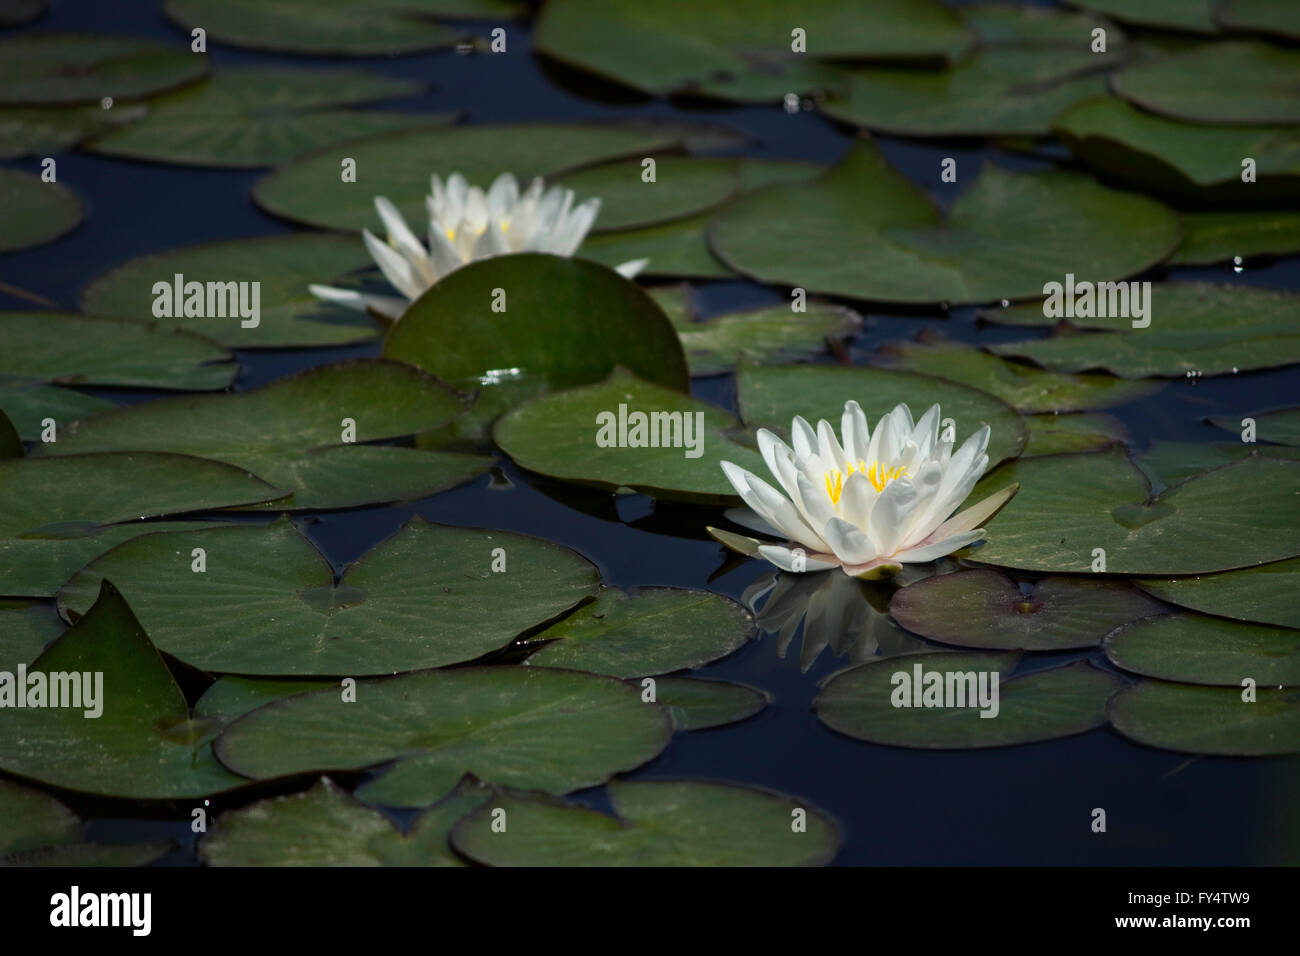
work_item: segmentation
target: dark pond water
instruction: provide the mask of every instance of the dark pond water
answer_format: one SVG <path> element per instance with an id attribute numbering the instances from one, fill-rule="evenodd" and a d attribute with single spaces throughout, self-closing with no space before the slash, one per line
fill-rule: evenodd
<path id="1" fill-rule="evenodd" d="M 1300 777 L 1300 760 L 1191 758 L 1132 745 L 1106 728 L 1064 740 L 992 751 L 926 752 L 869 745 L 840 736 L 818 724 L 810 705 L 820 679 L 850 662 L 826 649 L 803 672 L 798 635 L 782 657 L 771 634 L 698 675 L 739 681 L 768 690 L 774 701 L 758 718 L 728 728 L 678 735 L 664 755 L 631 776 L 715 778 L 766 786 L 802 797 L 837 818 L 846 835 L 839 864 L 1248 864 L 1295 860 L 1300 842 L 1292 803 Z M 723 552 L 702 530 L 717 513 L 537 481 L 504 461 L 496 473 L 458 489 L 414 503 L 303 518 L 311 535 L 340 568 L 392 533 L 414 512 L 438 522 L 521 531 L 567 544 L 596 562 L 609 585 L 705 586 L 736 598 L 771 569 L 754 561 L 724 568 Z M 248 195 L 260 172 L 215 171 L 136 163 L 70 152 L 59 157 L 59 177 L 89 201 L 88 218 L 74 233 L 52 245 L 0 258 L 0 281 L 32 291 L 74 311 L 81 291 L 94 276 L 130 258 L 200 241 L 278 234 L 292 229 L 255 209 Z M 465 111 L 469 122 L 674 117 L 725 123 L 754 137 L 750 155 L 832 162 L 850 145 L 851 134 L 810 111 L 790 115 L 779 107 L 694 106 L 618 95 L 538 64 L 523 27 L 515 27 L 506 56 L 458 55 L 450 51 L 413 57 L 340 61 L 433 85 L 426 94 L 401 102 L 401 110 Z M 1295 373 L 1283 370 L 1167 384 L 1156 396 L 1115 410 L 1138 447 L 1151 439 L 1223 440 L 1202 418 L 1280 405 L 1297 397 Z M 72 807 L 92 819 L 92 838 L 115 840 L 171 837 L 186 846 L 165 862 L 191 864 L 189 806 L 139 805 L 66 796 Z M 52 12 L 27 30 L 75 30 L 177 39 L 182 34 L 163 20 L 154 3 L 54 0 Z M 985 342 L 1024 335 L 1025 330 L 978 326 L 971 308 L 894 315 L 865 310 L 871 324 L 851 345 L 852 358 L 862 362 L 879 345 L 932 327 L 957 340 Z M 1021 169 L 1049 162 L 972 144 L 883 140 L 883 150 L 912 180 L 935 191 L 941 156 L 956 156 L 964 170 L 986 160 Z M 377 344 L 358 348 L 242 353 L 238 387 L 245 388 L 324 361 L 379 353 Z M 1300 261 L 1152 273 L 1300 290 Z M 704 315 L 778 300 L 779 294 L 747 282 L 698 284 L 697 299 Z M 303 65 L 317 60 L 256 54 L 212 45 L 213 69 L 250 64 Z M 734 405 L 729 377 L 696 380 L 696 395 L 721 405 Z M 1094 835 L 1089 827 L 1093 807 L 1106 808 L 1110 831 Z M 23 308 L 26 304 L 0 292 L 0 308 Z M 604 795 L 595 790 L 576 797 L 601 807 Z M 118 391 L 111 397 L 132 402 L 148 395 Z M 249 797 L 214 800 L 218 811 Z M 938 199 L 950 203 L 958 191 L 948 185 Z M 12 166 L 36 169 L 31 159 Z"/>

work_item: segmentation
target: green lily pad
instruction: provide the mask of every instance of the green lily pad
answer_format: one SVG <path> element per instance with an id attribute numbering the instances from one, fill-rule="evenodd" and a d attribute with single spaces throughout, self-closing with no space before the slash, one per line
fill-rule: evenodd
<path id="1" fill-rule="evenodd" d="M 1300 462 L 1263 458 L 1249 458 L 1190 479 L 1150 499 L 1147 480 L 1120 448 L 1094 453 L 1034 457 L 1012 462 L 985 476 L 972 492 L 973 501 L 1017 481 L 1021 491 L 1000 515 L 995 531 L 977 552 L 981 563 L 1027 570 L 1092 573 L 1097 549 L 1105 550 L 1105 573 L 1146 575 L 1195 574 L 1263 564 L 1300 555 L 1300 541 L 1294 532 L 1298 504 L 1294 489 L 1300 481 Z"/>
<path id="2" fill-rule="evenodd" d="M 256 503 L 284 497 L 284 490 L 273 487 L 248 472 L 228 464 L 179 455 L 144 452 L 55 456 L 0 460 L 0 539 L 24 539 L 34 542 L 70 541 L 102 530 L 102 526 L 134 522 L 138 519 Z"/>
<path id="3" fill-rule="evenodd" d="M 825 171 L 825 167 L 817 163 L 802 161 L 750 158 L 741 158 L 738 173 L 740 192 L 751 192 L 770 185 L 798 183 L 810 181 Z"/>
<path id="4" fill-rule="evenodd" d="M 702 321 L 688 321 L 678 325 L 678 331 L 693 377 L 730 372 L 742 355 L 755 363 L 779 363 L 814 357 L 825 353 L 827 340 L 838 341 L 857 333 L 862 328 L 862 319 L 858 313 L 844 307 L 815 300 L 807 303 L 806 312 L 794 312 L 787 304 L 717 315 Z"/>
<path id="5" fill-rule="evenodd" d="M 57 433 L 73 421 L 95 413 L 118 407 L 115 403 L 101 397 L 80 392 L 74 389 L 49 385 L 24 377 L 0 375 L 0 406 L 9 418 L 11 424 L 24 441 L 39 441 L 45 428 L 45 419 L 54 419 Z"/>
<path id="6" fill-rule="evenodd" d="M 52 605 L 48 602 L 17 599 L 0 599 L 0 670 L 13 671 L 18 664 L 28 665 L 38 657 L 40 653 L 62 633 L 65 627 Z M 0 853 L 4 849 L 0 843 Z"/>
<path id="7" fill-rule="evenodd" d="M 1115 24 L 1090 14 L 1003 2 L 980 2 L 961 6 L 960 11 L 963 19 L 985 45 L 996 46 L 1012 44 L 1061 47 L 1082 45 L 1090 48 L 1092 30 L 1099 27 L 1106 29 L 1108 49 L 1125 42 L 1125 36 Z"/>
<path id="8" fill-rule="evenodd" d="M 1038 582 L 1030 593 L 1025 593 L 1006 575 L 990 569 L 976 569 L 927 578 L 896 591 L 890 603 L 890 613 L 906 629 L 942 643 L 978 649 L 1048 651 L 1097 646 L 1109 631 L 1132 620 L 1165 613 L 1163 605 L 1124 582 L 1056 577 L 1047 577 Z"/>
<path id="9" fill-rule="evenodd" d="M 4 412 L 0 409 L 0 459 L 22 458 L 25 454 L 25 449 L 23 441 L 13 423 Z"/>
<path id="10" fill-rule="evenodd" d="M 737 275 L 714 255 L 709 245 L 708 228 L 713 214 L 705 214 L 658 225 L 590 236 L 583 243 L 579 251 L 580 256 L 612 267 L 637 259 L 649 259 L 648 263 L 638 274 L 643 277 L 664 277 L 706 279 L 733 279 Z"/>
<path id="11" fill-rule="evenodd" d="M 1245 569 L 1214 574 L 1162 579 L 1140 578 L 1133 582 L 1149 593 L 1167 602 L 1213 615 L 1300 629 L 1300 607 L 1294 600 L 1295 588 L 1300 585 L 1300 558 Z"/>
<path id="12" fill-rule="evenodd" d="M 364 359 L 319 366 L 242 393 L 176 397 L 104 412 L 75 422 L 56 443 L 33 448 L 33 454 L 55 455 L 112 451 L 162 451 L 225 461 L 251 471 L 279 487 L 292 489 L 292 499 L 271 504 L 274 509 L 327 509 L 422 497 L 457 485 L 487 470 L 491 458 L 392 446 L 342 443 L 344 421 L 353 420 L 355 443 L 373 442 L 411 435 L 447 423 L 466 407 L 462 396 L 410 366 L 382 360 Z"/>
<path id="13" fill-rule="evenodd" d="M 1216 21 L 1222 26 L 1230 30 L 1252 33 L 1269 33 L 1293 40 L 1300 39 L 1300 9 L 1286 0 L 1223 0 L 1214 11 Z"/>
<path id="14" fill-rule="evenodd" d="M 95 529 L 71 538 L 0 538 L 0 594 L 34 597 L 52 597 L 71 576 L 101 554 L 134 537 L 147 533 L 204 529 L 217 526 L 211 521 L 183 522 L 150 521 L 116 525 Z"/>
<path id="15" fill-rule="evenodd" d="M 680 677 L 655 678 L 657 702 L 669 708 L 675 729 L 679 731 L 692 731 L 710 729 L 746 720 L 762 711 L 770 701 L 770 696 L 765 691 L 733 682 Z"/>
<path id="16" fill-rule="evenodd" d="M 1261 457 L 1300 460 L 1300 449 L 1292 447 L 1243 443 L 1218 443 L 1154 441 L 1148 449 L 1135 458 L 1135 462 L 1153 482 L 1165 486 L 1171 486 L 1219 467 L 1251 457 Z"/>
<path id="17" fill-rule="evenodd" d="M 599 575 L 587 560 L 563 547 L 521 535 L 432 525 L 417 517 L 346 570 L 337 584 L 330 564 L 287 518 L 268 525 L 249 525 L 137 538 L 100 557 L 74 576 L 58 595 L 64 616 L 79 614 L 93 600 L 102 579 L 113 580 L 162 651 L 206 671 L 256 675 L 379 675 L 470 661 L 510 643 L 521 632 L 542 624 L 595 593 Z M 204 549 L 206 572 L 194 573 L 191 566 L 194 548 Z M 497 548 L 504 549 L 506 573 L 492 571 Z M 484 607 L 494 608 L 490 619 L 483 618 Z"/>
<path id="18" fill-rule="evenodd" d="M 231 723 L 239 717 L 265 704 L 299 694 L 339 686 L 334 681 L 251 678 L 224 675 L 213 682 L 194 705 L 194 715 L 215 717 L 223 724 Z"/>
<path id="19" fill-rule="evenodd" d="M 227 791 L 247 782 L 223 769 L 213 758 L 209 744 L 213 722 L 192 719 L 185 697 L 127 604 L 111 584 L 105 581 L 93 606 L 31 665 L 28 672 L 102 674 L 98 694 L 99 717 L 86 718 L 87 706 L 24 708 L 6 712 L 7 733 L 0 741 L 0 770 L 68 790 L 132 799 L 183 799 Z"/>
<path id="20" fill-rule="evenodd" d="M 645 291 L 660 308 L 679 332 L 689 327 L 695 321 L 695 307 L 693 301 L 691 286 L 685 282 L 671 285 L 646 286 Z"/>
<path id="21" fill-rule="evenodd" d="M 838 72 L 817 58 L 918 59 L 956 57 L 968 48 L 972 39 L 956 15 L 934 0 L 878 0 L 867 8 L 844 0 L 821 3 L 795 13 L 777 2 L 738 7 L 723 0 L 698 0 L 689 6 L 673 4 L 644 5 L 632 0 L 550 0 L 534 30 L 535 49 L 566 64 L 653 95 L 684 93 L 745 102 L 778 101 L 788 94 L 814 91 L 837 83 Z M 806 53 L 792 52 L 796 26 L 806 32 Z"/>
<path id="22" fill-rule="evenodd" d="M 152 862 L 172 849 L 170 841 L 139 844 L 91 844 L 79 842 L 83 822 L 70 810 L 49 794 L 11 782 L 0 780 L 0 868 L 16 866 L 137 866 Z"/>
<path id="23" fill-rule="evenodd" d="M 607 268 L 579 260 L 535 253 L 495 257 L 470 264 L 445 277 L 413 303 L 384 340 L 384 356 L 414 365 L 463 390 L 484 387 L 479 400 L 498 410 L 544 391 L 600 381 L 616 366 L 624 366 L 648 380 L 683 392 L 689 389 L 689 375 L 678 336 L 659 308 L 640 288 Z"/>
<path id="24" fill-rule="evenodd" d="M 1108 415 L 1081 413 L 1067 415 L 1045 414 L 1025 416 L 1025 421 L 1029 435 L 1023 454 L 1029 456 L 1101 450 L 1111 445 L 1124 442 L 1128 435 L 1122 423 Z"/>
<path id="25" fill-rule="evenodd" d="M 905 303 L 961 303 L 1040 296 L 1046 281 L 1063 281 L 1067 272 L 1096 281 L 1133 275 L 1164 259 L 1181 240 L 1181 224 L 1174 213 L 1152 199 L 1106 188 L 1088 177 L 1066 171 L 1014 172 L 989 164 L 943 216 L 925 193 L 890 166 L 872 143 L 861 140 L 840 164 L 812 183 L 768 188 L 733 202 L 716 214 L 709 234 L 712 248 L 729 266 L 763 283 L 800 287 L 823 294 Z"/>
<path id="26" fill-rule="evenodd" d="M 1240 258 L 1287 255 L 1300 251 L 1300 211 L 1270 210 L 1190 213 L 1182 213 L 1186 231 L 1182 243 L 1168 261 L 1169 265 L 1200 265 Z"/>
<path id="27" fill-rule="evenodd" d="M 1300 752 L 1300 690 L 1259 688 L 1254 702 L 1242 701 L 1243 689 L 1199 686 L 1144 680 L 1116 696 L 1110 706 L 1110 722 L 1119 733 L 1146 746 L 1187 753 L 1234 756 L 1265 756 Z"/>
<path id="28" fill-rule="evenodd" d="M 765 468 L 758 453 L 731 436 L 740 424 L 730 413 L 680 392 L 641 380 L 620 368 L 602 383 L 543 395 L 510 410 L 497 421 L 493 439 L 522 468 L 557 478 L 612 489 L 625 486 L 655 497 L 715 504 L 736 502 L 736 495 L 718 463 L 726 459 L 752 471 Z M 620 437 L 620 407 L 627 411 Z M 645 414 L 639 431 L 633 413 Z M 665 417 L 653 420 L 648 417 L 657 412 Z M 651 436 L 649 425 L 657 424 Z M 649 446 L 654 439 L 661 447 Z"/>
<path id="29" fill-rule="evenodd" d="M 1293 447 L 1300 446 L 1300 406 L 1263 413 L 1255 413 L 1249 416 L 1254 419 L 1257 439 Z M 1238 433 L 1242 431 L 1241 416 L 1212 416 L 1207 420 L 1219 428 Z M 1267 453 L 1267 448 L 1261 450 Z"/>
<path id="30" fill-rule="evenodd" d="M 80 820 L 74 813 L 54 798 L 41 791 L 0 779 L 0 860 L 12 852 L 68 842 L 74 840 L 80 829 Z"/>
<path id="31" fill-rule="evenodd" d="M 0 39 L 0 104 L 49 104 L 94 103 L 106 98 L 125 100 L 145 97 L 194 81 L 208 71 L 208 57 L 193 53 L 185 46 L 166 45 L 135 37 L 61 33 L 29 33 Z"/>
<path id="32" fill-rule="evenodd" d="M 185 28 L 204 27 L 210 40 L 250 49 L 297 54 L 359 56 L 395 56 L 451 46 L 461 34 L 457 29 L 436 22 L 432 17 L 482 14 L 486 17 L 515 15 L 518 5 L 484 0 L 471 4 L 465 0 L 279 0 L 271 5 L 255 0 L 166 0 L 162 9 L 169 19 Z"/>
<path id="33" fill-rule="evenodd" d="M 529 645 L 541 645 L 527 660 L 525 664 L 565 668 L 625 678 L 640 677 L 696 668 L 728 655 L 744 645 L 753 635 L 753 620 L 747 610 L 733 600 L 710 592 L 669 588 L 645 588 L 629 593 L 616 589 L 603 589 L 595 601 L 524 641 Z"/>
<path id="34" fill-rule="evenodd" d="M 341 703 L 338 690 L 325 690 L 272 703 L 240 718 L 227 728 L 215 745 L 223 763 L 255 779 L 329 770 L 358 770 L 392 762 L 383 775 L 359 788 L 356 795 L 369 802 L 391 806 L 425 806 L 445 796 L 467 772 L 487 782 L 562 793 L 602 783 L 614 774 L 634 768 L 656 756 L 670 741 L 673 725 L 666 708 L 641 702 L 639 689 L 612 678 L 547 668 L 496 666 L 417 672 L 388 679 L 357 682 L 355 704 Z"/>
<path id="35" fill-rule="evenodd" d="M 104 134 L 141 118 L 147 113 L 147 107 L 141 104 L 131 104 L 105 110 L 101 103 L 81 106 L 0 107 L 0 159 L 6 160 L 32 156 L 45 157 L 74 147 L 86 140 Z"/>
<path id="36" fill-rule="evenodd" d="M 1202 34 L 1218 33 L 1218 29 L 1212 16 L 1213 0 L 1068 0 L 1070 5 L 1109 16 L 1128 24 Z"/>
<path id="37" fill-rule="evenodd" d="M 346 105 L 407 96 L 420 90 L 420 84 L 357 70 L 309 70 L 274 68 L 239 68 L 217 73 L 211 79 L 150 102 L 148 114 L 140 121 L 94 141 L 90 151 L 127 158 L 185 165 L 253 168 L 278 164 L 309 151 L 368 136 L 453 122 L 455 114 L 426 115 L 338 109 Z"/>
<path id="38" fill-rule="evenodd" d="M 201 337 L 181 329 L 161 329 L 141 323 L 86 318 L 78 315 L 52 312 L 0 312 L 0 335 L 7 347 L 0 357 L 0 377 L 13 376 L 66 385 L 120 386 L 193 390 L 220 389 L 230 385 L 239 369 L 229 351 Z"/>
<path id="39" fill-rule="evenodd" d="M 988 47 L 944 71 L 894 67 L 876 67 L 852 70 L 846 95 L 828 97 L 818 107 L 831 118 L 868 129 L 904 136 L 952 136 L 985 135 L 1032 136 L 1047 135 L 1055 116 L 1077 102 L 1104 93 L 1107 81 L 1100 73 L 1123 59 L 1111 46 L 1106 53 L 1091 52 L 1089 31 L 1082 29 L 1071 46 L 1019 45 Z"/>
<path id="40" fill-rule="evenodd" d="M 916 341 L 891 343 L 883 347 L 872 360 L 875 365 L 939 377 L 982 390 L 1025 412 L 1059 412 L 1121 405 L 1150 395 L 1161 387 L 1160 383 L 1126 381 L 1109 375 L 1094 374 L 1072 375 L 1049 371 L 1006 360 L 971 346 L 951 341 L 940 335 L 922 333 Z"/>
<path id="41" fill-rule="evenodd" d="M 1021 657 L 1016 653 L 943 652 L 900 656 L 855 667 L 833 677 L 813 702 L 818 718 L 833 730 L 870 743 L 925 749 L 958 749 L 1000 747 L 1050 740 L 1082 733 L 1106 724 L 1106 702 L 1124 681 L 1083 661 L 1008 679 Z M 970 678 L 985 675 L 986 699 L 991 700 L 993 674 L 999 675 L 996 717 L 983 718 L 981 714 L 995 712 L 958 695 L 970 687 Z M 935 691 L 924 675 L 939 674 L 938 705 L 924 706 L 923 690 Z M 942 706 L 949 675 L 953 675 L 951 703 L 968 702 L 963 706 Z M 911 706 L 895 706 L 893 700 L 908 700 Z"/>
<path id="42" fill-rule="evenodd" d="M 75 193 L 59 182 L 43 182 L 40 177 L 20 170 L 0 169 L 0 252 L 8 252 L 49 243 L 69 232 L 79 224 L 84 214 L 82 203 Z"/>
<path id="43" fill-rule="evenodd" d="M 368 316 L 322 303 L 307 290 L 311 283 L 328 283 L 344 274 L 374 265 L 362 243 L 352 238 L 314 234 L 286 235 L 200 244 L 131 260 L 96 278 L 82 293 L 82 308 L 90 314 L 153 320 L 162 328 L 173 326 L 197 332 L 225 346 L 251 349 L 353 344 L 378 337 L 380 326 Z M 179 273 L 185 282 L 258 282 L 259 310 L 258 325 L 246 329 L 240 316 L 183 316 L 173 300 L 172 317 L 156 317 L 154 303 L 167 301 L 154 284 L 171 282 L 173 290 L 166 298 L 174 300 L 174 277 Z"/>
<path id="44" fill-rule="evenodd" d="M 380 811 L 364 805 L 324 776 L 307 791 L 266 799 L 218 816 L 210 832 L 200 839 L 197 850 L 200 861 L 210 866 L 463 866 L 467 864 L 450 849 L 447 832 L 458 819 L 477 808 L 491 793 L 481 786 L 463 785 L 446 798 L 423 812 L 405 834 Z"/>
<path id="45" fill-rule="evenodd" d="M 1300 294 L 1246 286 L 1191 282 L 1153 284 L 1145 305 L 1149 328 L 1133 328 L 1130 316 L 1066 319 L 1068 323 L 1107 331 L 1079 334 L 1068 327 L 1049 338 L 990 345 L 994 353 L 1027 358 L 1052 371 L 1071 372 L 1102 368 L 1129 380 L 1153 376 L 1184 377 L 1188 371 L 1211 375 L 1300 363 L 1300 333 L 1293 319 L 1300 307 Z M 1036 306 L 1028 303 L 995 313 L 999 321 L 1010 312 L 1021 310 L 1032 315 Z"/>
<path id="46" fill-rule="evenodd" d="M 1104 97 L 1077 104 L 1054 119 L 1053 131 L 1063 139 L 1072 152 L 1100 172 L 1143 188 L 1204 202 L 1232 200 L 1245 203 L 1300 196 L 1300 131 L 1284 127 L 1210 126 L 1179 121 L 1148 113 L 1116 97 Z M 1257 180 L 1249 183 L 1241 181 L 1244 158 L 1255 159 Z"/>
<path id="47" fill-rule="evenodd" d="M 504 794 L 459 821 L 451 831 L 451 843 L 459 852 L 479 863 L 502 866 L 809 866 L 830 863 L 842 842 L 834 821 L 804 801 L 760 789 L 730 784 L 683 780 L 623 781 L 613 781 L 606 787 L 615 816 L 552 799 L 525 794 Z M 500 832 L 493 826 L 497 808 L 505 811 L 505 830 Z"/>
<path id="48" fill-rule="evenodd" d="M 635 157 L 587 168 L 562 177 L 557 183 L 575 191 L 575 203 L 591 198 L 602 199 L 601 210 L 592 232 L 604 232 L 649 226 L 696 215 L 720 205 L 734 195 L 738 188 L 738 161 L 734 159 L 669 156 L 657 157 L 654 182 L 643 182 L 642 158 Z"/>
<path id="49" fill-rule="evenodd" d="M 678 146 L 682 137 L 680 129 L 652 125 L 502 124 L 411 131 L 368 137 L 341 148 L 327 149 L 292 161 L 259 180 L 253 190 L 254 201 L 270 214 L 306 225 L 351 231 L 381 226 L 372 201 L 377 194 L 388 197 L 417 232 L 428 217 L 425 201 L 430 189 L 430 174 L 445 177 L 458 170 L 473 184 L 486 189 L 499 173 L 512 173 L 525 185 L 533 176 L 550 177 L 585 166 L 630 157 L 642 158 Z M 340 174 L 342 156 L 356 161 L 357 183 L 342 183 Z"/>
<path id="50" fill-rule="evenodd" d="M 1251 678 L 1261 685 L 1276 686 L 1300 684 L 1300 630 L 1233 621 L 1191 613 L 1181 613 L 1128 624 L 1112 632 L 1103 644 L 1107 658 L 1119 667 L 1148 677 L 1185 683 L 1240 687 L 1244 678 Z"/>
<path id="51" fill-rule="evenodd" d="M 871 426 L 900 402 L 908 404 L 917 417 L 937 402 L 944 417 L 954 419 L 958 443 L 985 424 L 992 430 L 987 451 L 991 466 L 1020 454 L 1027 436 L 1022 418 L 1008 405 L 992 395 L 961 384 L 914 373 L 876 368 L 821 365 L 758 366 L 743 362 L 738 367 L 736 379 L 738 406 L 745 422 L 786 434 L 796 414 L 814 423 L 821 418 L 838 423 L 846 400 L 858 400 Z M 766 467 L 755 473 L 766 474 Z"/>
<path id="52" fill-rule="evenodd" d="M 1233 125 L 1300 124 L 1300 95 L 1295 78 L 1300 72 L 1300 52 L 1257 41 L 1232 41 L 1205 45 L 1171 56 L 1137 62 L 1116 74 L 1111 83 L 1113 92 L 1151 112 L 1193 122 Z"/>

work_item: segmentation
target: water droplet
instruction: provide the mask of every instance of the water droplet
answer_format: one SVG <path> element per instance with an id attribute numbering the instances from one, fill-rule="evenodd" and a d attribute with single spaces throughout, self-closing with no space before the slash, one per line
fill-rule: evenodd
<path id="1" fill-rule="evenodd" d="M 794 114 L 798 112 L 800 107 L 799 98 L 797 94 L 791 93 L 784 96 L 784 105 L 785 111 L 789 114 Z"/>
<path id="2" fill-rule="evenodd" d="M 1005 308 L 1009 307 L 1009 299 L 1004 298 L 1000 300 L 1001 308 Z"/>
<path id="3" fill-rule="evenodd" d="M 101 106 L 103 110 L 107 110 L 111 109 L 113 105 L 113 101 L 112 97 L 103 97 L 101 100 Z"/>
<path id="4" fill-rule="evenodd" d="M 1243 272 L 1243 261 L 1241 256 L 1233 256 L 1233 271 L 1238 274 Z"/>

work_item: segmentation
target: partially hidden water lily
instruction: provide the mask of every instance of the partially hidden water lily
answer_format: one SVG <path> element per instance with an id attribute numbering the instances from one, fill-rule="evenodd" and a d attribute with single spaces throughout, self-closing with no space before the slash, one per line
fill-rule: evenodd
<path id="1" fill-rule="evenodd" d="M 873 433 L 857 401 L 846 402 L 840 435 L 823 419 L 815 430 L 801 416 L 792 420 L 792 448 L 767 429 L 757 431 L 757 444 L 768 467 L 784 493 L 732 462 L 720 462 L 725 474 L 750 509 L 727 513 L 737 523 L 787 539 L 782 543 L 766 542 L 710 527 L 714 539 L 742 553 L 762 557 L 788 572 L 816 572 L 838 567 L 851 577 L 874 578 L 897 574 L 904 564 L 930 562 L 983 539 L 985 524 L 1012 498 L 1020 486 L 1011 485 L 953 516 L 988 466 L 989 427 L 981 427 L 954 452 L 954 440 L 940 435 L 939 405 L 934 405 L 915 423 L 908 405 L 900 404 L 882 418 Z"/>
<path id="2" fill-rule="evenodd" d="M 405 298 L 367 294 L 354 290 L 312 284 L 309 289 L 317 298 L 362 311 L 372 311 L 395 322 L 409 304 L 441 278 L 473 261 L 498 255 L 522 252 L 539 252 L 572 257 L 595 222 L 601 203 L 596 197 L 573 206 L 574 191 L 557 186 L 547 190 L 543 180 L 537 177 L 522 194 L 514 175 L 500 174 L 487 191 L 469 184 L 463 175 L 453 172 L 444 184 L 438 174 L 431 177 L 432 194 L 425 199 L 429 218 L 427 249 L 409 228 L 399 211 L 385 196 L 375 197 L 374 204 L 387 233 L 387 242 L 380 241 L 368 230 L 363 231 L 363 242 L 385 277 Z M 639 258 L 615 268 L 628 279 L 636 275 L 649 260 Z"/>

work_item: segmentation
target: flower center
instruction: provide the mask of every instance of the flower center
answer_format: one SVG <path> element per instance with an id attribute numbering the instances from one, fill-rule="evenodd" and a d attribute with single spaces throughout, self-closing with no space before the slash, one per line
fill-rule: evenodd
<path id="1" fill-rule="evenodd" d="M 883 491 L 888 483 L 901 477 L 910 477 L 910 474 L 901 467 L 886 468 L 878 462 L 873 462 L 869 468 L 864 461 L 858 461 L 856 470 L 852 462 L 846 463 L 846 468 L 843 472 L 837 469 L 826 472 L 825 479 L 828 496 L 833 504 L 838 504 L 842 492 L 845 478 L 857 472 L 864 473 L 878 493 Z"/>

